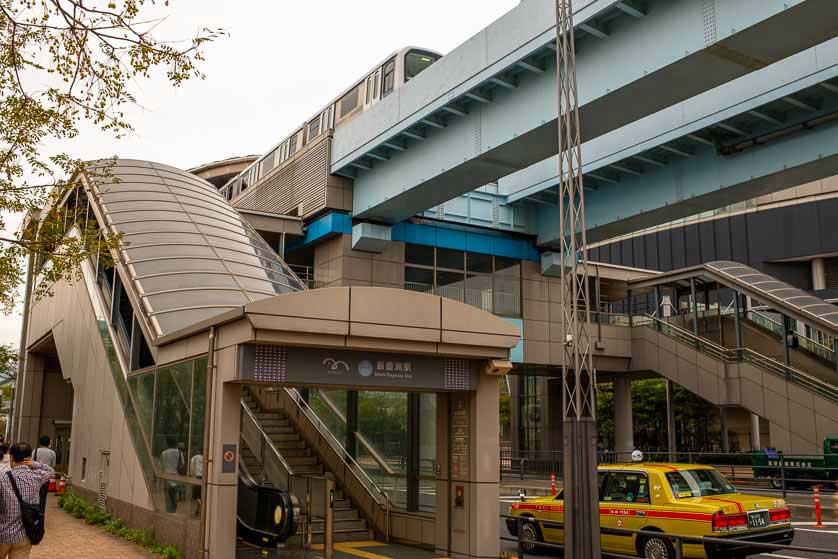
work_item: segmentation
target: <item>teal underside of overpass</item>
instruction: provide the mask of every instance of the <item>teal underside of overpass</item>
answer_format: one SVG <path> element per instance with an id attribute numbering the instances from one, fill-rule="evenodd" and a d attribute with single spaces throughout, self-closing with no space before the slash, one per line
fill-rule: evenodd
<path id="1" fill-rule="evenodd" d="M 548 46 L 556 34 L 551 24 L 553 3 L 546 0 L 529 0 L 449 54 L 395 94 L 336 131 L 333 154 L 333 172 L 353 176 L 355 218 L 395 223 L 544 160 L 556 153 L 555 53 Z M 619 2 L 591 2 L 577 8 L 579 96 L 584 140 L 590 142 L 672 107 L 755 72 L 769 77 L 772 64 L 832 39 L 838 4 L 821 0 L 781 1 L 767 0 L 699 2 L 679 0 L 648 2 L 644 13 L 609 15 Z M 726 183 L 730 178 L 719 169 L 719 181 L 703 170 L 691 181 L 688 176 L 653 196 L 670 205 L 727 189 L 726 196 L 744 198 L 749 189 Z M 595 210 L 598 191 L 609 200 L 616 190 L 628 190 L 629 181 L 606 178 L 589 196 L 592 224 L 607 225 L 628 215 L 601 215 Z M 657 208 L 653 202 L 642 202 L 652 190 L 643 187 L 630 201 L 630 211 L 646 214 Z M 706 117 L 706 107 L 698 100 L 682 120 L 690 122 Z M 649 174 L 648 179 L 686 172 L 683 161 L 675 161 L 671 168 Z M 742 175 L 767 176 L 776 167 L 743 165 Z M 812 74 L 834 64 L 834 60 L 809 64 Z M 755 79 L 760 94 L 775 90 L 775 85 Z M 691 152 L 675 147 L 690 160 L 704 159 L 703 151 Z M 540 238 L 549 240 L 541 216 L 535 219 Z M 630 136 L 608 140 L 614 148 L 628 145 Z M 733 158 L 753 161 L 761 159 L 750 152 Z M 685 184 L 702 183 L 695 191 L 685 190 Z M 766 124 L 784 121 L 767 114 Z M 788 83 L 787 76 L 779 76 L 779 83 Z M 550 215 L 549 207 L 535 212 Z"/>

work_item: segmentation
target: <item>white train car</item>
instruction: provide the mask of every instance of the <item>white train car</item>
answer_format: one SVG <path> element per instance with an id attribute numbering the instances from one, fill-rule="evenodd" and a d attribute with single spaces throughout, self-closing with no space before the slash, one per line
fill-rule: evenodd
<path id="1" fill-rule="evenodd" d="M 423 71 L 442 57 L 440 53 L 417 47 L 405 47 L 387 57 L 377 65 L 362 79 L 356 82 L 310 119 L 223 187 L 220 191 L 228 201 L 235 198 L 276 167 L 291 157 L 312 139 L 317 137 L 325 130 L 338 128 L 370 108 Z"/>

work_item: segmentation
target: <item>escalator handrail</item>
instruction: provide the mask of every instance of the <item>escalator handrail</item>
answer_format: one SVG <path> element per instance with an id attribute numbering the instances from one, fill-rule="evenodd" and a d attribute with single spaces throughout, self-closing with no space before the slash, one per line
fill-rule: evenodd
<path id="1" fill-rule="evenodd" d="M 716 356 L 722 360 L 729 362 L 749 361 L 791 382 L 808 388 L 833 401 L 838 401 L 838 388 L 799 370 L 761 354 L 749 348 L 742 348 L 732 349 L 726 348 L 677 326 L 650 315 L 645 315 L 646 325 L 666 335 L 662 326 L 676 332 L 678 336 L 689 340 L 701 350 L 702 346 L 713 351 L 704 351 Z M 748 355 L 748 360 L 743 356 Z"/>

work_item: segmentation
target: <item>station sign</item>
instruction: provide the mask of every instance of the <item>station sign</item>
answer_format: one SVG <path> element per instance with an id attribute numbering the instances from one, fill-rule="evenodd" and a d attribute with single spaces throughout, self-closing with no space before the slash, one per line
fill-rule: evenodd
<path id="1" fill-rule="evenodd" d="M 476 389 L 479 376 L 480 362 L 474 360 L 405 354 L 292 347 L 263 344 L 248 344 L 240 347 L 239 358 L 239 378 L 243 380 L 284 384 L 291 386 L 306 385 L 352 387 L 387 390 L 470 391 Z"/>

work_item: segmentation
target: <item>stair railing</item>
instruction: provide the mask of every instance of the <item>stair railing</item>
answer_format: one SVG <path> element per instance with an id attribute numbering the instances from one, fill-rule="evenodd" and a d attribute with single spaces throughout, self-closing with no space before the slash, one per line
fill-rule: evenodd
<path id="1" fill-rule="evenodd" d="M 241 399 L 241 436 L 250 450 L 257 458 L 262 466 L 266 478 L 276 487 L 283 490 L 291 491 L 293 487 L 294 471 L 265 431 L 244 399 Z"/>
<path id="2" fill-rule="evenodd" d="M 359 431 L 355 431 L 353 434 L 356 440 L 367 452 L 385 473 L 387 476 L 395 476 L 397 472 L 391 466 L 367 437 Z M 317 389 L 316 391 L 318 396 L 334 416 L 345 426 L 347 422 L 346 418 L 339 408 L 324 390 Z"/>
<path id="3" fill-rule="evenodd" d="M 647 314 L 644 318 L 645 325 L 669 337 L 690 345 L 706 355 L 727 363 L 748 362 L 783 378 L 788 381 L 806 388 L 828 399 L 838 402 L 838 388 L 832 385 L 776 360 L 758 353 L 748 348 L 740 348 L 732 349 L 726 348 L 686 330 Z"/>
<path id="4" fill-rule="evenodd" d="M 291 388 L 283 388 L 285 393 L 315 428 L 321 436 L 329 445 L 344 465 L 344 469 L 352 475 L 360 485 L 364 487 L 377 506 L 384 512 L 385 526 L 385 538 L 389 542 L 391 521 L 390 516 L 392 504 L 388 493 L 384 490 L 373 480 L 362 466 L 352 457 L 302 396 L 298 390 Z"/>

